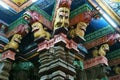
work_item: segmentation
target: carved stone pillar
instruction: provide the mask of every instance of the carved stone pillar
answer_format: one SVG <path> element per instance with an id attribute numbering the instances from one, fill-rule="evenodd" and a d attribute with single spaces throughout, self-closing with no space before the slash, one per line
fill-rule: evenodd
<path id="1" fill-rule="evenodd" d="M 39 68 L 40 80 L 47 80 L 45 79 L 54 80 L 64 80 L 68 79 L 70 80 L 74 80 L 74 78 L 76 74 L 76 72 L 74 64 L 73 64 L 75 59 L 77 58 L 77 59 L 82 61 L 84 57 L 84 56 L 81 51 L 78 50 L 78 44 L 73 41 L 74 40 L 69 40 L 66 35 L 61 33 L 61 34 L 53 36 L 55 37 L 53 38 L 48 41 L 45 40 L 44 42 L 38 44 L 38 50 L 37 50 L 39 53 L 39 61 L 41 64 L 41 66 Z"/>
<path id="2" fill-rule="evenodd" d="M 84 64 L 85 68 L 85 72 L 87 79 L 88 80 L 88 79 L 91 80 L 96 79 L 97 80 L 101 80 L 101 79 L 106 77 L 108 73 L 109 69 L 108 62 L 107 63 L 107 58 L 106 58 L 103 56 L 98 56 L 100 57 L 96 57 L 85 61 Z"/>
<path id="3" fill-rule="evenodd" d="M 8 60 L 3 60 L 1 61 L 0 62 L 0 79 L 3 80 L 9 80 L 9 71 L 11 70 L 12 62 Z"/>
<path id="4" fill-rule="evenodd" d="M 3 80 L 9 80 L 9 73 L 11 69 L 12 65 L 12 60 L 15 60 L 15 52 L 11 51 L 12 50 L 8 50 L 2 53 L 2 58 L 0 60 L 0 79 Z"/>
<path id="5" fill-rule="evenodd" d="M 9 60 L 4 58 L 3 60 L 3 55 L 4 51 L 3 53 L 4 47 L 9 41 L 6 37 L 5 34 L 6 30 L 7 32 L 7 27 L 3 24 L 0 23 L 0 80 L 9 80 L 9 71 L 11 70 L 12 62 Z"/>
<path id="6" fill-rule="evenodd" d="M 34 71 L 33 70 L 34 67 L 32 63 L 30 62 L 16 62 L 18 63 L 14 63 L 11 71 L 11 80 L 33 80 Z"/>
<path id="7" fill-rule="evenodd" d="M 40 57 L 41 66 L 38 68 L 40 68 L 39 73 L 41 77 L 40 80 L 47 80 L 45 79 L 54 80 L 63 80 L 67 79 L 74 80 L 74 76 L 76 72 L 75 71 L 75 67 L 73 66 L 74 54 L 73 54 L 69 52 L 65 51 L 64 47 L 56 46 L 58 47 L 53 47 L 48 50 L 49 51 L 44 52 L 40 52 L 39 59 Z"/>

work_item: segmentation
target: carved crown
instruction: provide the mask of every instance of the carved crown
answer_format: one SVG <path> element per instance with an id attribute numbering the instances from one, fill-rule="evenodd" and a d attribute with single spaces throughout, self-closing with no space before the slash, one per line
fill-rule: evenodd
<path id="1" fill-rule="evenodd" d="M 59 7 L 63 7 L 70 8 L 71 4 L 72 1 L 70 0 L 58 0 L 59 2 Z"/>

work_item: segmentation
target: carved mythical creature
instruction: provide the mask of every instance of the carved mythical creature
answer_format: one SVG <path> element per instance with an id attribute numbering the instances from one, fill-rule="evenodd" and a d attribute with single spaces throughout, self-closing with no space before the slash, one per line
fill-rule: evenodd
<path id="1" fill-rule="evenodd" d="M 49 40 L 51 36 L 49 32 L 48 34 L 48 32 L 44 30 L 43 26 L 40 22 L 36 22 L 32 24 L 32 31 L 34 34 L 34 38 L 44 37 L 45 39 Z"/>
<path id="2" fill-rule="evenodd" d="M 14 35 L 10 41 L 4 48 L 4 50 L 6 50 L 10 48 L 16 50 L 18 49 L 19 45 L 21 42 L 22 36 L 19 34 L 14 34 Z"/>
<path id="3" fill-rule="evenodd" d="M 75 36 L 79 36 L 83 38 L 84 37 L 87 25 L 87 23 L 83 22 L 79 22 L 76 27 L 75 29 L 71 29 L 70 31 L 70 35 L 73 39 Z"/>
<path id="4" fill-rule="evenodd" d="M 67 28 L 69 25 L 69 18 L 70 10 L 68 8 L 64 7 L 60 7 L 57 11 L 57 12 L 54 24 L 54 30 L 59 29 L 57 28 L 63 27 Z"/>
<path id="5" fill-rule="evenodd" d="M 93 57 L 101 56 L 105 56 L 107 51 L 109 51 L 109 45 L 108 44 L 104 44 L 102 45 L 101 45 L 99 49 L 97 48 L 96 48 L 92 51 Z"/>
<path id="6" fill-rule="evenodd" d="M 118 66 L 116 66 L 112 69 L 114 70 L 116 74 L 120 74 L 120 67 Z"/>

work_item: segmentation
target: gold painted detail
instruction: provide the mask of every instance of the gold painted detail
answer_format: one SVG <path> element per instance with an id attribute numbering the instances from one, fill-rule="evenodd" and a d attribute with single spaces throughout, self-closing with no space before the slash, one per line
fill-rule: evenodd
<path id="1" fill-rule="evenodd" d="M 45 39 L 49 40 L 51 36 L 52 35 L 48 32 L 44 30 L 46 29 L 44 29 L 42 24 L 40 22 L 36 22 L 32 24 L 32 31 L 34 34 L 34 38 L 44 37 Z"/>
<path id="2" fill-rule="evenodd" d="M 20 6 L 27 2 L 29 0 L 9 0 L 18 6 Z"/>
<path id="3" fill-rule="evenodd" d="M 102 45 L 101 45 L 99 49 L 97 48 L 95 48 L 92 52 L 93 57 L 101 56 L 105 56 L 107 51 L 109 51 L 109 45 L 108 44 L 104 44 Z"/>

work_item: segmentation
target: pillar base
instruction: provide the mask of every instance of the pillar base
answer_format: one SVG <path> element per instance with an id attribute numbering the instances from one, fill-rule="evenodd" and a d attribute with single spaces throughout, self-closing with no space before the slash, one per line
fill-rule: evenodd
<path id="1" fill-rule="evenodd" d="M 12 62 L 8 60 L 4 60 L 0 61 L 0 80 L 9 80 L 9 71 L 11 70 Z"/>

